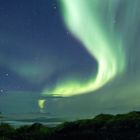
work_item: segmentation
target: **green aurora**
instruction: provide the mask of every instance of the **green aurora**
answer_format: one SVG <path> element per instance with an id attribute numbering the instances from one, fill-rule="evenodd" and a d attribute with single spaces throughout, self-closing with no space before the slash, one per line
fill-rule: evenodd
<path id="1" fill-rule="evenodd" d="M 126 67 L 126 56 L 123 41 L 118 30 L 116 29 L 115 25 L 116 11 L 120 2 L 116 0 L 104 0 L 104 2 L 100 0 L 60 0 L 60 6 L 62 15 L 65 23 L 68 28 L 75 37 L 81 42 L 88 52 L 93 58 L 97 60 L 98 64 L 98 70 L 96 76 L 93 75 L 86 83 L 82 83 L 76 79 L 68 79 L 60 81 L 53 90 L 44 90 L 42 94 L 46 96 L 49 92 L 54 96 L 60 96 L 67 97 L 75 95 L 83 94 L 91 92 L 96 90 L 102 87 L 113 79 L 117 76 L 123 73 Z"/>
<path id="2" fill-rule="evenodd" d="M 102 112 L 108 108 L 115 107 L 112 109 L 116 114 L 116 109 L 120 110 L 123 108 L 125 111 L 134 107 L 139 107 L 140 91 L 140 53 L 140 7 L 140 0 L 57 0 L 59 7 L 53 10 L 51 1 L 41 1 L 47 4 L 41 4 L 44 8 L 44 9 L 34 1 L 32 1 L 30 6 L 24 2 L 16 0 L 18 5 L 25 3 L 24 10 L 20 8 L 16 10 L 17 6 L 13 3 L 13 6 L 1 9 L 6 10 L 9 14 L 6 21 L 5 11 L 1 20 L 1 40 L 0 45 L 1 87 L 0 91 L 1 93 L 0 107 L 2 112 L 27 111 L 38 108 L 41 111 L 47 109 L 59 113 L 61 112 L 67 115 L 73 111 L 76 114 L 85 114 L 86 111 L 91 113 L 98 110 Z M 38 17 L 32 16 L 32 8 L 38 13 Z M 29 21 L 30 25 L 25 26 L 28 21 L 26 17 L 29 13 Z M 52 14 L 46 7 L 52 8 Z M 37 8 L 31 6 L 34 2 Z M 70 34 L 64 34 L 69 29 Z M 60 97 L 71 97 L 69 98 L 58 98 Z M 37 12 L 42 10 L 41 14 Z M 21 10 L 20 13 L 16 11 Z"/>

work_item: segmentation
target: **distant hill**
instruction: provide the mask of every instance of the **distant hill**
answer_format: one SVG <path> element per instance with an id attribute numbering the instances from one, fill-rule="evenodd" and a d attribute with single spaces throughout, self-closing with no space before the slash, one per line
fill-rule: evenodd
<path id="1" fill-rule="evenodd" d="M 15 129 L 10 126 L 11 125 L 5 124 L 1 124 L 0 127 L 0 140 L 6 139 L 7 140 L 60 140 L 69 140 L 67 139 L 76 140 L 126 140 L 140 140 L 140 112 L 138 111 L 135 111 L 125 114 L 109 115 L 111 114 L 102 114 L 98 115 L 92 119 L 79 120 L 71 122 L 66 122 L 57 126 L 53 128 L 50 128 L 41 124 L 37 123 L 34 124 L 29 126 L 23 126 L 19 128 Z"/>

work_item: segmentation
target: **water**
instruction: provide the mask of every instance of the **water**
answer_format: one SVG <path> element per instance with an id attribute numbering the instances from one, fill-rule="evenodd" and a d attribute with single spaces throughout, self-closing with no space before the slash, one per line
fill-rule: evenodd
<path id="1" fill-rule="evenodd" d="M 54 127 L 62 123 L 63 122 L 42 122 L 36 121 L 38 122 L 28 121 L 16 121 L 10 120 L 8 121 L 3 121 L 3 123 L 7 123 L 16 128 L 27 125 L 31 125 L 35 123 L 40 123 L 46 126 L 50 127 Z"/>

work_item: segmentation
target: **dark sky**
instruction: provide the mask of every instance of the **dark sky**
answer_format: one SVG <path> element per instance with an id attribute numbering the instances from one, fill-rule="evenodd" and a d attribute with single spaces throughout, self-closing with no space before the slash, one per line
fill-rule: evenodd
<path id="1" fill-rule="evenodd" d="M 47 84 L 47 86 L 55 86 L 57 80 L 65 77 L 77 75 L 77 79 L 81 77 L 85 79 L 90 76 L 91 72 L 96 71 L 97 67 L 95 62 L 81 45 L 69 32 L 64 25 L 60 12 L 58 4 L 55 0 L 1 0 L 0 3 L 0 110 L 5 113 L 17 113 L 36 112 L 38 111 L 37 100 L 44 97 L 40 94 Z M 52 99 L 47 99 L 47 102 L 49 102 L 49 109 L 53 112 L 53 108 L 55 108 L 55 102 L 52 106 Z"/>
<path id="2" fill-rule="evenodd" d="M 139 33 L 140 21 L 139 14 L 140 16 L 139 0 L 125 0 L 121 1 L 109 0 L 73 0 L 73 4 L 71 1 L 60 0 L 65 4 L 60 9 L 59 0 L 0 0 L 0 112 L 7 115 L 14 114 L 22 114 L 39 113 L 40 109 L 38 105 L 38 100 L 45 99 L 46 103 L 43 111 L 57 116 L 78 117 L 89 117 L 99 113 L 116 113 L 125 112 L 136 109 L 140 110 L 140 90 L 139 86 L 140 80 L 140 74 L 139 70 L 140 66 L 140 61 L 139 48 L 140 44 Z M 89 90 L 92 92 L 81 95 L 63 98 L 51 96 L 53 94 L 50 92 L 50 96 L 44 96 L 42 93 L 56 89 L 62 91 L 70 93 L 76 89 L 78 91 L 85 88 L 88 89 L 93 89 L 91 85 L 99 87 L 97 91 Z"/>

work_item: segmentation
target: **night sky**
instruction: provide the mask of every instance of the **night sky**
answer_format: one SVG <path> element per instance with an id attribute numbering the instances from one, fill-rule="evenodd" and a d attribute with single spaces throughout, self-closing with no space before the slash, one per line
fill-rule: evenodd
<path id="1" fill-rule="evenodd" d="M 114 113 L 123 112 L 134 109 L 139 109 L 139 103 L 140 91 L 139 86 L 140 80 L 140 75 L 139 71 L 140 65 L 139 49 L 140 45 L 139 37 L 140 17 L 139 18 L 140 11 L 138 5 L 140 4 L 139 0 L 134 0 L 134 3 L 130 0 L 117 1 L 113 0 L 112 1 L 106 0 L 102 2 L 99 0 L 75 0 L 6 0 L 0 0 L 0 112 L 8 115 L 17 113 L 16 114 L 40 112 L 40 109 L 38 105 L 38 100 L 46 100 L 42 112 L 48 112 L 56 116 L 79 117 L 88 117 L 98 113 L 107 112 Z"/>

